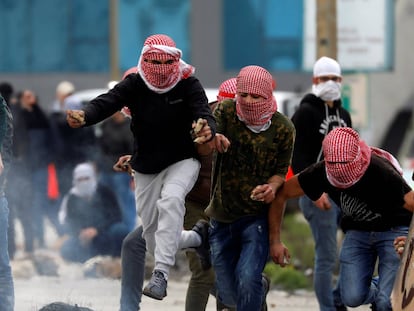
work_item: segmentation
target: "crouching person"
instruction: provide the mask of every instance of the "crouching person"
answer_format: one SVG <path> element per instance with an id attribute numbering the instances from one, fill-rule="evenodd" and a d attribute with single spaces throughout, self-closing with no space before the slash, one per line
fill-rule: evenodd
<path id="1" fill-rule="evenodd" d="M 61 250 L 61 255 L 65 260 L 77 262 L 83 262 L 97 255 L 107 255 L 116 257 L 120 256 L 122 241 L 129 232 L 127 227 L 122 221 L 122 213 L 115 194 L 111 189 L 98 183 L 95 168 L 92 163 L 81 163 L 76 166 L 73 173 L 73 186 L 63 199 L 59 214 L 59 218 L 64 227 L 69 238 L 63 243 Z"/>
<path id="2" fill-rule="evenodd" d="M 269 224 L 270 254 L 275 263 L 284 266 L 284 258 L 290 258 L 288 250 L 282 242 L 280 233 L 285 201 L 290 198 L 298 197 L 305 194 L 313 200 L 318 208 L 324 209 L 323 201 L 318 199 L 326 192 L 342 210 L 341 228 L 345 231 L 345 236 L 340 254 L 340 280 L 341 296 L 344 304 L 351 308 L 370 303 L 374 311 L 392 311 L 390 296 L 400 261 L 393 245 L 395 237 L 407 235 L 414 207 L 414 193 L 401 175 L 400 168 L 393 157 L 388 153 L 380 149 L 367 146 L 355 130 L 345 127 L 333 129 L 323 140 L 323 160 L 308 167 L 288 180 L 276 195 L 269 211 Z M 378 259 L 378 276 L 374 275 Z"/>

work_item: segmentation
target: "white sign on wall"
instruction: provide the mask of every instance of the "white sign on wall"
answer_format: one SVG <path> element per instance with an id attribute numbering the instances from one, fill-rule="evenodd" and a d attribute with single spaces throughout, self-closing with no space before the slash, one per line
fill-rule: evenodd
<path id="1" fill-rule="evenodd" d="M 351 115 L 353 127 L 359 129 L 367 127 L 368 118 L 367 91 L 367 78 L 366 74 L 352 74 L 348 75 L 345 75 L 342 83 L 341 98 L 343 107 L 349 111 Z"/>
<path id="2" fill-rule="evenodd" d="M 394 0 L 337 0 L 337 59 L 341 65 L 343 71 L 387 71 L 392 69 L 393 61 L 393 48 Z M 316 58 L 316 53 L 317 49 L 316 42 L 316 0 L 306 0 L 304 3 L 305 14 L 304 15 L 304 35 L 303 64 L 304 70 L 311 71 Z"/>

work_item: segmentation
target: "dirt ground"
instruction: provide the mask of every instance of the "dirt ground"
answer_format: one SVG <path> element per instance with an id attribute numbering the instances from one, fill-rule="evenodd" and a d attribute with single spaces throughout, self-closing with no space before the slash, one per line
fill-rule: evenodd
<path id="1" fill-rule="evenodd" d="M 35 277 L 29 280 L 19 279 L 15 279 L 16 302 L 15 311 L 37 311 L 44 305 L 55 301 L 59 301 L 78 305 L 88 307 L 96 311 L 117 311 L 119 307 L 120 284 L 120 280 L 104 279 L 82 278 L 68 278 L 64 279 L 57 277 Z M 319 309 L 313 292 L 298 292 L 293 295 L 290 295 L 282 291 L 271 290 L 267 296 L 268 310 L 281 311 L 318 311 Z M 167 297 L 162 302 L 143 296 L 141 310 L 174 311 L 183 311 L 185 304 L 185 295 L 187 283 L 184 279 L 183 281 L 169 281 L 167 293 Z M 215 310 L 215 302 L 214 297 L 210 297 L 206 311 L 211 311 Z M 354 309 L 349 308 L 349 310 L 370 311 L 368 305 Z"/>
<path id="2" fill-rule="evenodd" d="M 37 311 L 46 304 L 58 301 L 91 308 L 95 311 L 115 311 L 119 310 L 120 284 L 120 279 L 108 278 L 85 277 L 82 268 L 82 264 L 67 264 L 57 259 L 58 275 L 53 276 L 40 275 L 34 271 L 31 265 L 25 266 L 26 261 L 22 261 L 19 254 L 12 264 L 15 269 L 14 273 L 15 291 L 15 311 Z M 314 293 L 307 291 L 298 291 L 292 294 L 282 291 L 271 289 L 267 297 L 268 311 L 319 311 L 318 305 Z M 168 281 L 167 297 L 161 301 L 156 300 L 143 296 L 140 310 L 175 311 L 183 311 L 185 307 L 185 296 L 189 275 L 185 273 L 179 277 L 175 277 Z M 47 231 L 47 244 L 51 249 L 56 242 L 56 237 L 49 227 Z M 211 295 L 206 311 L 215 311 L 215 299 Z M 349 311 L 370 311 L 369 305 L 353 309 L 349 307 Z M 18 234 L 18 241 L 22 238 Z"/>

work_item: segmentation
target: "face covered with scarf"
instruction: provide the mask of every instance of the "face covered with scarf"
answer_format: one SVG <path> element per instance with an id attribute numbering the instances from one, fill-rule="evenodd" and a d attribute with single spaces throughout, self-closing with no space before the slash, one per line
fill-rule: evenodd
<path id="1" fill-rule="evenodd" d="M 194 67 L 185 63 L 181 58 L 182 54 L 181 50 L 176 48 L 175 42 L 168 35 L 157 34 L 159 35 L 152 35 L 145 40 L 138 64 L 138 72 L 142 77 L 148 88 L 157 93 L 164 93 L 170 90 L 182 79 L 188 78 L 190 76 L 194 73 Z"/>
<path id="2" fill-rule="evenodd" d="M 342 127 L 332 130 L 325 138 L 322 144 L 327 177 L 329 182 L 335 187 L 343 189 L 350 187 L 359 181 L 366 171 L 370 163 L 371 155 L 371 149 L 364 141 L 360 140 L 358 133 L 350 127 Z"/>
<path id="3" fill-rule="evenodd" d="M 80 197 L 87 198 L 91 198 L 95 192 L 97 188 L 97 178 L 94 166 L 90 163 L 81 163 L 76 166 L 74 170 L 73 177 L 73 186 L 70 192 Z"/>
<path id="4" fill-rule="evenodd" d="M 241 69 L 236 79 L 236 86 L 237 90 L 236 105 L 237 115 L 240 120 L 245 123 L 249 129 L 257 133 L 266 130 L 270 125 L 271 119 L 273 115 L 277 110 L 277 105 L 275 97 L 273 95 L 273 91 L 275 88 L 275 82 L 271 74 L 264 68 L 257 66 L 248 66 Z"/>

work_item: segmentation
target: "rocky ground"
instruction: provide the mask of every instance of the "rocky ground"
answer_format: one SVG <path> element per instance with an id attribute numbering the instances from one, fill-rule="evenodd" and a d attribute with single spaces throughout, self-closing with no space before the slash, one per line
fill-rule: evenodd
<path id="1" fill-rule="evenodd" d="M 52 229 L 47 228 L 47 249 L 39 250 L 29 257 L 19 251 L 12 263 L 15 286 L 15 311 L 37 311 L 46 304 L 58 301 L 91 308 L 95 311 L 117 311 L 119 307 L 120 285 L 120 278 L 119 259 L 111 260 L 105 257 L 98 258 L 87 264 L 71 264 L 63 261 L 54 247 L 59 243 Z M 179 263 L 169 278 L 167 296 L 162 302 L 143 296 L 140 310 L 175 311 L 183 311 L 185 304 L 185 294 L 189 276 L 184 260 L 179 259 Z M 313 292 L 305 291 L 298 291 L 292 294 L 282 291 L 271 289 L 267 297 L 269 311 L 318 311 L 319 309 Z M 206 311 L 215 311 L 215 300 L 211 296 Z M 370 311 L 368 305 L 358 308 L 348 310 L 363 311 Z M 151 258 L 148 258 L 149 264 L 147 273 L 149 277 L 151 265 Z"/>

